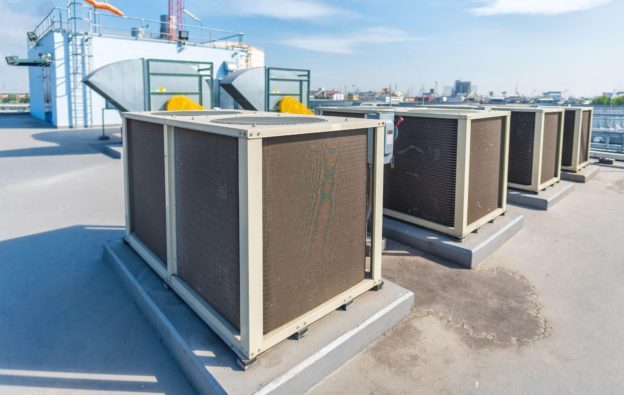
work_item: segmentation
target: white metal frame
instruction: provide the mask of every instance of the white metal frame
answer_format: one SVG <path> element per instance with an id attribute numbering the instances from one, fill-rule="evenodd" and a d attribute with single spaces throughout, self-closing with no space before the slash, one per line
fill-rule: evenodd
<path id="1" fill-rule="evenodd" d="M 569 111 L 571 110 L 575 112 L 574 130 L 572 151 L 571 166 L 566 166 L 562 165 L 561 169 L 570 172 L 578 172 L 589 164 L 591 140 L 591 130 L 593 119 L 593 109 L 585 107 L 565 107 L 564 110 Z M 589 123 L 590 127 L 587 146 L 586 155 L 588 159 L 584 162 L 580 162 L 582 135 L 582 129 L 583 121 L 585 116 L 589 116 Z"/>
<path id="2" fill-rule="evenodd" d="M 149 113 L 126 113 L 123 120 L 125 193 L 126 201 L 126 241 L 155 271 L 235 352 L 242 361 L 252 360 L 263 352 L 367 291 L 381 284 L 382 236 L 382 208 L 385 124 L 377 120 L 365 120 L 350 122 L 331 117 L 323 117 L 329 122 L 318 124 L 256 127 L 227 126 L 209 123 L 215 116 L 196 118 L 195 122 L 171 116 L 156 116 Z M 370 270 L 366 278 L 359 283 L 288 323 L 266 334 L 263 333 L 263 295 L 262 158 L 262 138 L 309 133 L 315 133 L 374 128 L 374 147 L 372 216 Z M 175 139 L 176 127 L 183 127 L 197 131 L 238 137 L 239 164 L 240 278 L 240 331 L 235 328 L 177 275 L 175 211 Z M 157 258 L 132 232 L 129 192 L 127 133 L 129 119 L 163 124 L 166 197 L 167 259 L 166 264 Z M 228 117 L 250 115 L 249 111 L 237 115 L 228 115 Z M 265 116 L 265 113 L 252 113 L 256 116 Z"/>
<path id="3" fill-rule="evenodd" d="M 540 107 L 509 106 L 507 107 L 492 107 L 493 109 L 500 110 L 528 112 L 534 113 L 536 118 L 535 123 L 533 147 L 532 170 L 531 181 L 531 185 L 520 184 L 509 182 L 508 187 L 528 191 L 536 193 L 560 181 L 564 120 L 565 115 L 563 109 L 559 107 L 546 108 Z M 545 118 L 547 113 L 561 113 L 561 121 L 559 126 L 556 158 L 557 164 L 556 176 L 541 183 L 541 177 L 544 146 L 544 130 Z"/>
<path id="4" fill-rule="evenodd" d="M 453 226 L 448 226 L 390 209 L 384 208 L 383 212 L 387 216 L 453 236 L 460 239 L 471 233 L 507 211 L 506 197 L 508 164 L 510 117 L 510 113 L 506 111 L 481 111 L 476 109 L 438 108 L 411 108 L 382 107 L 378 108 L 372 107 L 322 107 L 318 110 L 322 115 L 325 111 L 350 113 L 393 112 L 398 116 L 419 116 L 431 118 L 458 119 L 456 177 L 455 216 Z M 501 201 L 501 206 L 475 221 L 468 223 L 468 189 L 469 183 L 471 130 L 472 120 L 496 117 L 505 117 L 505 130 L 503 144 L 504 159 L 501 168 L 499 194 Z"/>

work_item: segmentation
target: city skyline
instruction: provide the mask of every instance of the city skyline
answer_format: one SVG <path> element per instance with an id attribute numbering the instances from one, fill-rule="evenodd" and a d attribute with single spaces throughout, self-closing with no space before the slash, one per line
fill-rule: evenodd
<path id="1" fill-rule="evenodd" d="M 186 6 L 207 26 L 245 32 L 245 41 L 266 51 L 266 65 L 305 68 L 312 70 L 312 85 L 339 89 L 355 86 L 363 90 L 379 89 L 390 84 L 418 93 L 423 87 L 426 91 L 438 81 L 438 91 L 458 79 L 472 81 L 482 95 L 490 91 L 515 93 L 516 87 L 521 94 L 532 96 L 545 91 L 562 91 L 569 96 L 594 96 L 615 90 L 624 90 L 624 74 L 619 71 L 624 55 L 616 51 L 618 41 L 613 29 L 624 11 L 624 3 L 606 0 L 554 0 L 546 2 L 531 0 L 442 0 L 434 2 L 387 2 L 376 0 L 346 0 L 338 4 L 315 0 L 284 0 L 278 8 L 268 0 L 239 0 L 226 2 L 217 0 L 186 0 Z M 65 6 L 65 0 L 34 2 L 0 0 L 0 10 L 7 20 L 0 29 L 0 49 L 3 57 L 14 54 L 24 56 L 26 52 L 25 36 L 52 6 Z M 111 1 L 128 15 L 156 19 L 166 11 L 166 1 Z M 27 71 L 9 67 L 3 61 L 0 67 L 0 91 L 24 91 L 28 89 Z"/>

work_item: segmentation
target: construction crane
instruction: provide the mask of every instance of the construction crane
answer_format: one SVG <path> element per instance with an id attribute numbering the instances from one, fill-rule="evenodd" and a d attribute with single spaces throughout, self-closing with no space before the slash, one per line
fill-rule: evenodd
<path id="1" fill-rule="evenodd" d="M 183 0 L 169 0 L 168 5 L 169 5 L 168 18 L 168 29 L 167 33 L 169 40 L 178 41 L 178 32 L 183 30 L 184 24 L 184 9 Z"/>

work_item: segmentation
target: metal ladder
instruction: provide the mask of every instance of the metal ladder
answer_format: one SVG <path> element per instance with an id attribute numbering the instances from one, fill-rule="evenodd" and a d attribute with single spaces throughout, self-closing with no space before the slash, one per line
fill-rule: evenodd
<path id="1" fill-rule="evenodd" d="M 80 28 L 78 23 L 86 21 L 90 27 L 90 15 L 84 8 L 84 4 L 80 1 L 69 1 L 68 6 L 69 16 L 68 20 L 69 28 L 69 64 L 71 127 L 75 128 L 92 126 L 92 91 L 82 83 L 83 78 L 91 71 L 92 55 L 90 30 Z"/>

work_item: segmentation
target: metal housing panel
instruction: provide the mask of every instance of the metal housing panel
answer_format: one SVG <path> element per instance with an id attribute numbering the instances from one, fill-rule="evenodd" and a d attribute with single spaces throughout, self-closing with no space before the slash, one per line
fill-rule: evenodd
<path id="1" fill-rule="evenodd" d="M 503 197 L 501 193 L 501 187 L 503 172 L 505 149 L 505 139 L 506 117 L 486 119 L 479 119 L 472 121 L 470 144 L 469 176 L 468 187 L 468 212 L 467 223 L 471 224 L 495 210 L 503 207 Z"/>
<path id="2" fill-rule="evenodd" d="M 393 165 L 387 166 L 385 170 L 384 207 L 399 212 L 451 227 L 454 227 L 456 187 L 456 175 L 458 124 L 457 119 L 430 118 L 403 115 L 405 120 L 400 128 L 399 137 L 395 143 Z"/>
<path id="3" fill-rule="evenodd" d="M 576 114 L 576 110 L 566 110 L 564 120 L 564 127 L 562 149 L 562 165 L 567 167 L 572 166 L 573 154 L 574 149 L 578 147 L 575 145 Z"/>
<path id="4" fill-rule="evenodd" d="M 203 133 L 178 127 L 175 131 L 175 174 L 178 276 L 200 295 L 231 324 L 238 329 L 240 323 L 239 246 L 238 138 Z"/>
<path id="5" fill-rule="evenodd" d="M 591 130 L 592 110 L 582 111 L 581 134 L 580 144 L 579 161 L 579 165 L 589 160 L 589 149 L 591 142 Z"/>
<path id="6" fill-rule="evenodd" d="M 163 263 L 167 263 L 166 237 L 165 186 L 164 137 L 163 125 L 128 119 L 126 136 L 129 184 L 130 233 L 134 235 L 158 257 Z"/>
<path id="7" fill-rule="evenodd" d="M 263 140 L 263 208 L 264 322 L 264 334 L 272 331 L 306 313 L 364 280 L 365 274 L 367 148 L 367 129 L 359 130 L 269 138 Z"/>
<path id="8" fill-rule="evenodd" d="M 525 185 L 532 185 L 532 180 L 534 149 L 535 128 L 537 112 L 530 112 L 512 111 L 511 116 L 510 132 L 509 155 L 509 170 L 508 181 L 511 183 Z"/>
<path id="9" fill-rule="evenodd" d="M 359 113 L 351 112 L 347 112 L 328 110 L 323 110 L 322 113 L 323 116 L 347 117 L 354 118 L 365 118 L 365 112 Z"/>
<path id="10" fill-rule="evenodd" d="M 559 177 L 559 161 L 558 157 L 559 149 L 559 141 L 562 118 L 563 114 L 560 112 L 555 112 L 551 113 L 546 113 L 545 118 L 543 134 L 543 148 L 541 162 L 541 170 L 540 183 L 544 183 L 554 178 Z"/>

